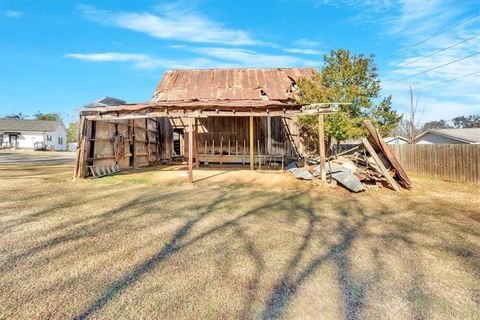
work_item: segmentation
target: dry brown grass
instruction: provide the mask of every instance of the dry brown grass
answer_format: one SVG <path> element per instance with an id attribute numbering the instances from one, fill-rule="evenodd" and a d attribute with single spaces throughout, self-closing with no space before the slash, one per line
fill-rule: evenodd
<path id="1" fill-rule="evenodd" d="M 396 193 L 386 190 L 353 194 L 338 188 L 295 187 L 286 175 L 274 175 L 275 186 L 261 183 L 248 187 L 243 179 L 258 181 L 260 176 L 236 173 L 239 183 L 225 173 L 192 186 L 179 182 L 167 187 L 156 170 L 89 181 L 71 182 L 71 165 L 25 165 L 0 165 L 0 313 L 0 318 L 89 318 L 108 319 L 131 318 L 194 319 L 245 318 L 331 319 L 336 318 L 361 319 L 423 319 L 480 318 L 480 204 L 478 186 L 450 183 L 414 177 L 416 187 L 413 191 Z M 285 182 L 289 190 L 281 190 Z"/>

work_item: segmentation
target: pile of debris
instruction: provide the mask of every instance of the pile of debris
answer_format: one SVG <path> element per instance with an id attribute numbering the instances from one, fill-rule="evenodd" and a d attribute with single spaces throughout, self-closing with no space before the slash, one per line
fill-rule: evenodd
<path id="1" fill-rule="evenodd" d="M 334 180 L 353 192 L 359 192 L 369 188 L 375 189 L 386 185 L 399 192 L 401 186 L 409 190 L 413 185 L 398 161 L 393 154 L 371 122 L 366 120 L 364 123 L 369 133 L 368 137 L 362 139 L 362 143 L 354 148 L 327 159 L 324 169 L 329 180 Z M 284 168 L 294 175 L 298 179 L 311 180 L 320 175 L 320 157 L 310 159 L 304 159 L 292 162 Z"/>

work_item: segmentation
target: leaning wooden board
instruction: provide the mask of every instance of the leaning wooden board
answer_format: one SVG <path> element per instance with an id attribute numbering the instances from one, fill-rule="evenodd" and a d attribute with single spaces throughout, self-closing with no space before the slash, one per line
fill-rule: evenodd
<path id="1" fill-rule="evenodd" d="M 400 191 L 400 187 L 395 180 L 391 177 L 389 173 L 373 148 L 367 139 L 363 138 L 362 142 L 364 146 L 379 168 L 382 174 L 390 185 L 395 191 Z"/>
<path id="2" fill-rule="evenodd" d="M 386 157 L 392 165 L 396 173 L 396 177 L 399 181 L 401 185 L 408 189 L 412 188 L 412 184 L 408 176 L 395 156 L 391 150 L 388 146 L 383 140 L 376 129 L 373 125 L 369 120 L 364 120 L 363 122 L 370 134 L 368 139 L 371 143 L 373 148 L 378 152 L 382 152 Z"/>

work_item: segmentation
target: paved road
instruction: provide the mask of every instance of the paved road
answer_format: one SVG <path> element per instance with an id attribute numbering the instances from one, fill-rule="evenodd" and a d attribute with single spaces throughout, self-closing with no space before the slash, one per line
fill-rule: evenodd
<path id="1" fill-rule="evenodd" d="M 75 159 L 75 152 L 22 152 L 0 151 L 0 164 L 30 164 L 28 163 L 37 164 L 58 164 L 73 163 Z"/>

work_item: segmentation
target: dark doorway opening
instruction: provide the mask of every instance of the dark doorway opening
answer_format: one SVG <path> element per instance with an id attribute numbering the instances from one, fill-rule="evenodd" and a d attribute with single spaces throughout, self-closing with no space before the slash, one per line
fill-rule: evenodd
<path id="1" fill-rule="evenodd" d="M 184 154 L 184 129 L 173 129 L 173 146 L 174 156 L 183 156 Z"/>

